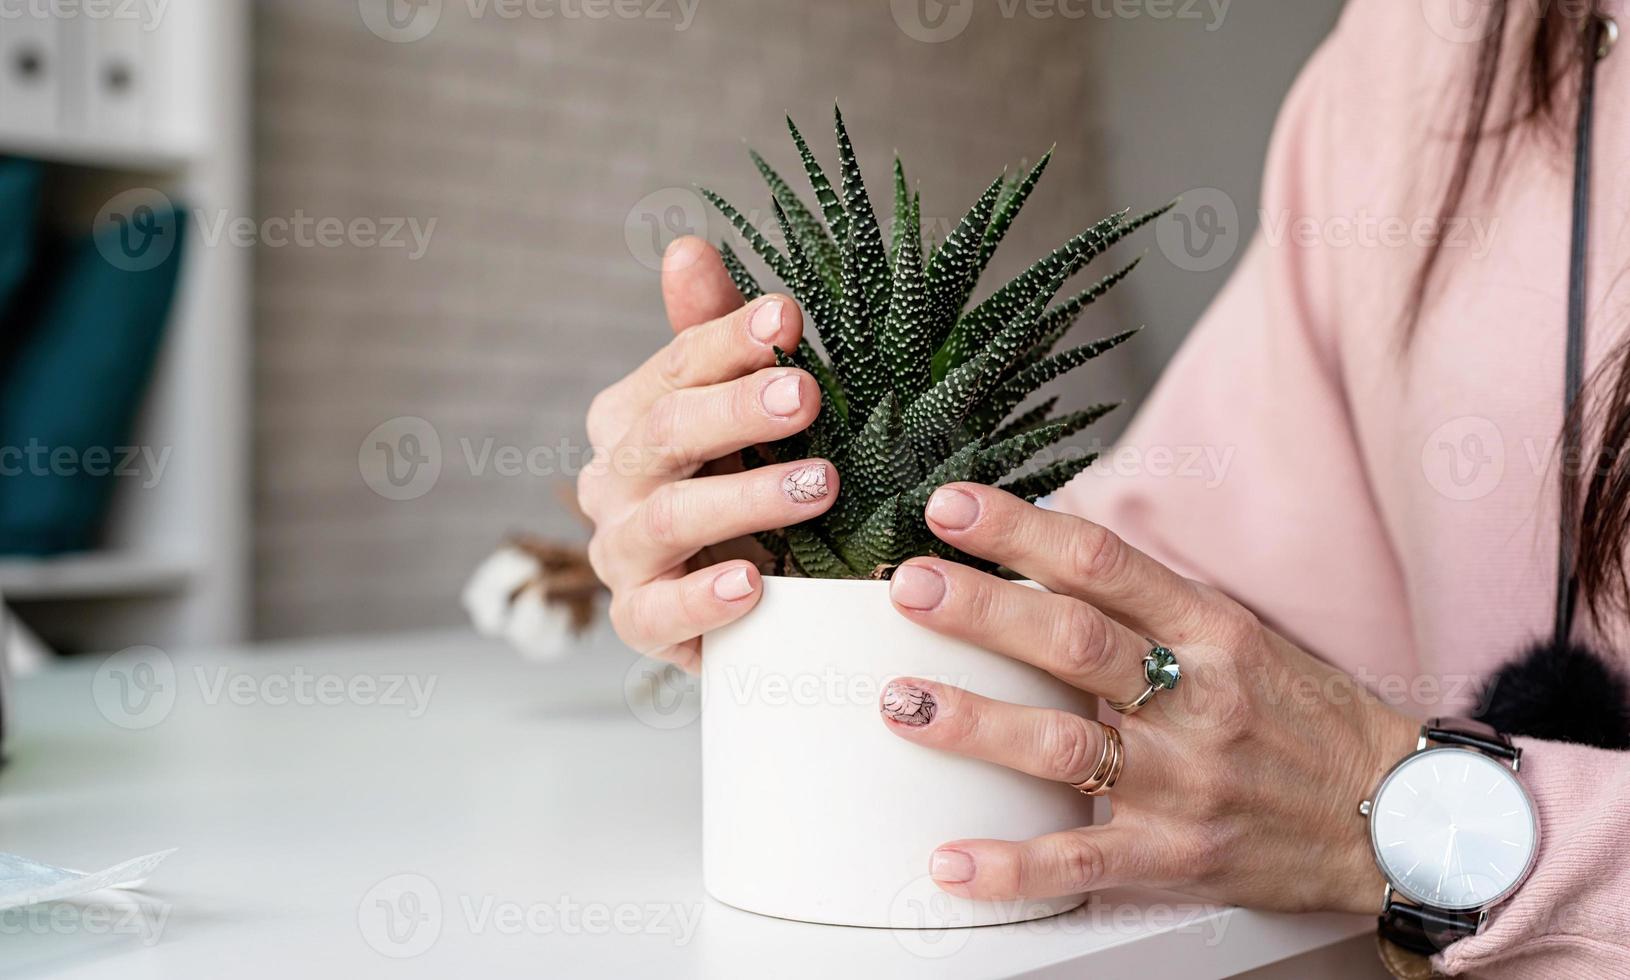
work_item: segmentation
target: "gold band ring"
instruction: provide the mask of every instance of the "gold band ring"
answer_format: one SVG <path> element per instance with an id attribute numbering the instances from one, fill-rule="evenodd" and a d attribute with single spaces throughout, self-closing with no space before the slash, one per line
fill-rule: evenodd
<path id="1" fill-rule="evenodd" d="M 1073 784 L 1073 788 L 1086 795 L 1095 797 L 1107 794 L 1116 784 L 1124 767 L 1125 751 L 1121 735 L 1116 727 L 1098 723 L 1104 734 L 1103 743 L 1098 760 L 1089 776 L 1079 783 Z"/>

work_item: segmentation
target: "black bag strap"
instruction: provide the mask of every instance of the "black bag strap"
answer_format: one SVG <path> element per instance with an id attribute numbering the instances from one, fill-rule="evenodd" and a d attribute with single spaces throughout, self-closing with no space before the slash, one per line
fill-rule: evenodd
<path id="1" fill-rule="evenodd" d="M 1572 199 L 1572 222 L 1568 287 L 1567 328 L 1564 385 L 1564 414 L 1562 454 L 1559 469 L 1562 502 L 1569 500 L 1570 468 L 1581 465 L 1583 436 L 1578 400 L 1583 386 L 1584 340 L 1587 296 L 1586 263 L 1588 254 L 1594 95 L 1598 63 L 1611 47 L 1616 31 L 1607 29 L 1601 19 L 1593 16 L 1587 46 L 1595 55 L 1587 58 L 1580 82 Z M 1563 649 L 1570 640 L 1576 609 L 1576 588 L 1577 516 L 1564 505 L 1560 509 L 1554 643 L 1557 649 Z"/>

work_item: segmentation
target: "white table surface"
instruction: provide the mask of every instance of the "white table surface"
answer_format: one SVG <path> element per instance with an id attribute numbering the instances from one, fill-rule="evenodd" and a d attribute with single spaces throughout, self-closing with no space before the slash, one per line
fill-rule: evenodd
<path id="1" fill-rule="evenodd" d="M 19 682 L 9 764 L 0 771 L 0 850 L 87 871 L 152 851 L 180 847 L 142 889 L 0 915 L 0 976 L 22 978 L 495 977 L 1135 977 L 1145 980 L 1226 976 L 1325 948 L 1373 928 L 1367 917 L 1274 915 L 1210 906 L 1154 892 L 1115 889 L 1067 916 L 1025 924 L 928 933 L 809 925 L 751 915 L 708 899 L 700 886 L 698 733 L 689 701 L 655 707 L 624 694 L 626 677 L 645 684 L 646 671 L 613 643 L 558 664 L 529 664 L 501 648 L 457 635 L 299 643 L 158 658 L 160 693 L 133 714 L 118 692 L 135 661 L 75 660 Z M 377 686 L 344 695 L 331 686 L 354 680 Z M 402 887 L 421 900 L 411 919 Z"/>

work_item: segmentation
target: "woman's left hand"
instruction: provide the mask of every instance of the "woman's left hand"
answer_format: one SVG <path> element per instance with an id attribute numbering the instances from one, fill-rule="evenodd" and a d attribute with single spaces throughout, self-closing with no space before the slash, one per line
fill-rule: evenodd
<path id="1" fill-rule="evenodd" d="M 992 900 L 1052 897 L 1119 885 L 1155 886 L 1256 908 L 1369 912 L 1379 908 L 1384 887 L 1356 809 L 1387 769 L 1413 748 L 1419 724 L 1376 700 L 1364 687 L 1269 630 L 1241 605 L 1205 585 L 1182 577 L 1091 522 L 1038 508 L 991 487 L 955 483 L 937 491 L 926 510 L 929 527 L 946 543 L 1024 574 L 1052 591 L 1046 593 L 934 557 L 913 559 L 895 571 L 890 594 L 900 613 L 926 627 L 1028 663 L 1100 697 L 1126 703 L 1146 690 L 1142 660 L 1156 642 L 1176 652 L 1181 681 L 1118 722 L 1125 749 L 1125 769 L 1112 792 L 1113 818 L 1105 825 L 1067 830 L 1026 841 L 964 840 L 947 842 L 934 852 L 929 870 L 942 889 L 960 896 Z M 1105 730 L 1097 722 L 1068 713 L 994 701 L 945 684 L 901 677 L 884 697 L 884 721 L 899 737 L 1074 785 L 1088 778 L 1100 756 Z"/>

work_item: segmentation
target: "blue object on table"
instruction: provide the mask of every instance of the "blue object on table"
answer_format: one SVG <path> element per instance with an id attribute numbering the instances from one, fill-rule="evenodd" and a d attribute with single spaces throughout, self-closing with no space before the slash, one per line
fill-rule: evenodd
<path id="1" fill-rule="evenodd" d="M 114 486 L 123 478 L 148 482 L 156 476 L 148 466 L 120 475 L 130 443 L 134 418 L 145 394 L 176 290 L 185 224 L 182 212 L 166 200 L 129 205 L 123 213 L 104 214 L 91 236 L 66 245 L 55 267 L 39 269 L 47 277 L 34 320 L 0 377 L 0 554 L 43 555 L 95 548 Z M 154 459 L 168 447 L 143 447 Z"/>

